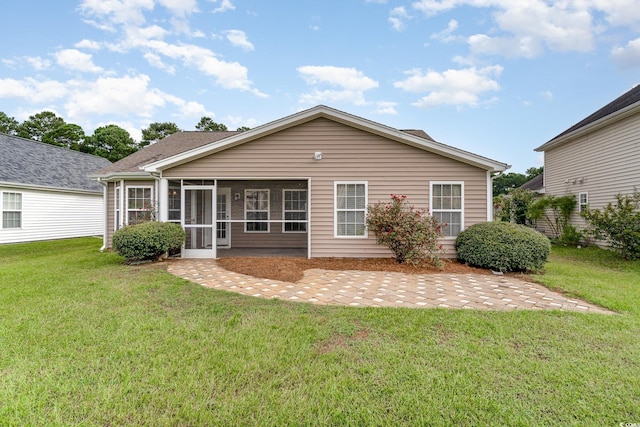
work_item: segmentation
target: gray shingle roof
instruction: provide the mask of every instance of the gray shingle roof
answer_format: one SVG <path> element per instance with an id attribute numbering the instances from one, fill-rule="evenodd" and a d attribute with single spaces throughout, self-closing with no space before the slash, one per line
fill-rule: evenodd
<path id="1" fill-rule="evenodd" d="M 611 102 L 590 115 L 569 128 L 547 142 L 550 142 L 579 129 L 587 125 L 625 108 L 640 101 L 640 85 L 636 85 L 636 86 Z"/>
<path id="2" fill-rule="evenodd" d="M 84 153 L 31 140 L 0 133 L 0 182 L 50 188 L 102 192 L 102 185 L 88 178 L 92 173 L 111 164 L 107 159 Z"/>
<path id="3" fill-rule="evenodd" d="M 215 142 L 240 133 L 237 131 L 183 131 L 175 133 L 124 158 L 96 172 L 95 174 L 104 176 L 114 173 L 141 172 L 140 167 L 187 151 L 210 143 Z"/>

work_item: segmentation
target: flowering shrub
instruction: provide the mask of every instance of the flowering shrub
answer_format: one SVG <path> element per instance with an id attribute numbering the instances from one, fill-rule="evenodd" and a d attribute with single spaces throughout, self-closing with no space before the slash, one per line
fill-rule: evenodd
<path id="1" fill-rule="evenodd" d="M 425 261 L 437 266 L 442 265 L 438 255 L 443 254 L 443 248 L 438 243 L 438 238 L 442 236 L 441 224 L 425 210 L 414 208 L 406 199 L 404 195 L 400 196 L 391 194 L 391 203 L 379 203 L 367 206 L 367 227 L 375 233 L 377 243 L 388 247 L 394 255 L 396 262 L 401 264 L 407 262 L 416 266 Z"/>
<path id="2" fill-rule="evenodd" d="M 634 193 L 630 195 L 624 195 L 620 194 L 616 195 L 617 204 L 608 203 L 608 205 L 601 210 L 593 209 L 588 209 L 582 213 L 588 224 L 591 232 L 595 238 L 606 240 L 613 249 L 626 259 L 640 259 L 640 192 L 634 189 Z"/>

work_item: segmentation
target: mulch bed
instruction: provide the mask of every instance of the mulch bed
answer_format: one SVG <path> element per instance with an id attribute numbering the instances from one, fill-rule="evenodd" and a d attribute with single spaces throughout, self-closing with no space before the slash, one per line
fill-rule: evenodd
<path id="1" fill-rule="evenodd" d="M 444 260 L 445 264 L 441 269 L 428 265 L 417 267 L 406 264 L 397 264 L 393 258 L 316 258 L 311 259 L 288 257 L 230 257 L 218 259 L 218 264 L 227 270 L 256 277 L 289 282 L 296 282 L 303 278 L 304 271 L 310 269 L 341 270 L 379 271 L 400 272 L 410 274 L 433 274 L 437 273 L 456 274 L 492 274 L 490 270 L 471 267 L 453 260 Z"/>

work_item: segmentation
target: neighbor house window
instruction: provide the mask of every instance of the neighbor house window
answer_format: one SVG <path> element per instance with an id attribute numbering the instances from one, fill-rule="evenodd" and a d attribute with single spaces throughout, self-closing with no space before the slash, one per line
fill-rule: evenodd
<path id="1" fill-rule="evenodd" d="M 584 211 L 588 208 L 588 193 L 586 192 L 581 192 L 583 193 L 579 193 L 579 211 L 580 213 Z"/>
<path id="2" fill-rule="evenodd" d="M 152 220 L 154 212 L 154 207 L 152 201 L 152 187 L 127 187 L 127 223 L 132 224 Z"/>
<path id="3" fill-rule="evenodd" d="M 446 237 L 454 237 L 458 235 L 462 229 L 463 225 L 463 183 L 441 183 L 435 182 L 431 184 L 430 200 L 431 211 L 432 215 L 443 225 L 443 235 Z"/>
<path id="4" fill-rule="evenodd" d="M 269 232 L 269 190 L 265 190 L 261 189 L 257 190 L 249 189 L 245 191 L 245 221 L 245 232 Z"/>
<path id="5" fill-rule="evenodd" d="M 284 217 L 283 232 L 307 232 L 307 190 L 285 190 L 283 192 L 283 211 Z M 290 222 L 292 221 L 301 221 L 299 222 Z"/>
<path id="6" fill-rule="evenodd" d="M 335 195 L 335 237 L 366 237 L 366 225 L 365 221 L 367 204 L 367 182 L 336 182 L 334 191 Z"/>
<path id="7" fill-rule="evenodd" d="M 22 224 L 22 193 L 8 192 L 2 192 L 2 228 L 21 228 Z"/>

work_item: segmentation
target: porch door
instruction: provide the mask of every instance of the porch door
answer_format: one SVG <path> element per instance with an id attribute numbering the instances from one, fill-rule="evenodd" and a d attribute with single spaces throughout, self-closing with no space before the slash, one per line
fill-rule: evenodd
<path id="1" fill-rule="evenodd" d="M 215 250 L 216 246 L 213 239 L 215 222 L 213 213 L 215 208 L 214 204 L 216 199 L 213 197 L 215 190 L 215 186 L 183 186 L 182 191 L 182 223 L 186 233 L 186 240 L 184 249 L 182 253 L 182 257 L 187 258 L 215 258 L 216 254 Z"/>
<path id="2" fill-rule="evenodd" d="M 222 247 L 230 247 L 230 222 L 224 222 L 230 218 L 231 192 L 231 188 L 218 188 L 217 193 L 216 216 L 216 238 L 217 246 Z"/>

